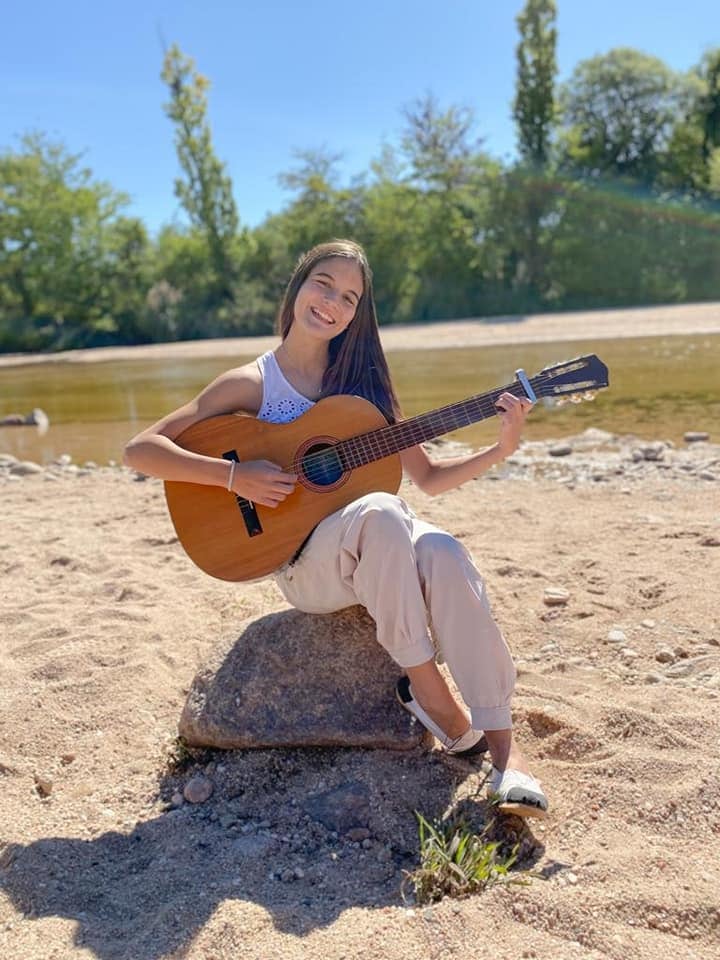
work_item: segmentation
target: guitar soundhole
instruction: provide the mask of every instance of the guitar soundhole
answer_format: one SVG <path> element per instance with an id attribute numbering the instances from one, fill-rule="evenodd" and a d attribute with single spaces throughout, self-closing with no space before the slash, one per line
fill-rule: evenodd
<path id="1" fill-rule="evenodd" d="M 335 485 L 342 480 L 344 471 L 339 454 L 333 445 L 324 443 L 316 443 L 304 451 L 300 462 L 303 480 L 311 487 L 327 487 Z"/>

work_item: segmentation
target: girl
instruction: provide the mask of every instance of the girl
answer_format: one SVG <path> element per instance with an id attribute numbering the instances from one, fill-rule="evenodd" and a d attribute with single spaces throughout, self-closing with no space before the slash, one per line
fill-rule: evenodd
<path id="1" fill-rule="evenodd" d="M 329 612 L 361 602 L 377 623 L 377 639 L 405 672 L 396 690 L 399 701 L 454 755 L 471 756 L 490 752 L 493 764 L 489 790 L 501 809 L 523 815 L 543 815 L 549 804 L 513 738 L 510 703 L 516 676 L 510 653 L 490 612 L 484 585 L 465 548 L 452 536 L 417 518 L 400 497 L 380 492 L 361 497 L 320 522 L 298 555 L 275 573 L 277 584 L 289 603 L 307 612 Z M 236 463 L 183 450 L 173 440 L 198 420 L 242 410 L 269 422 L 289 422 L 308 410 L 321 397 L 337 394 L 359 394 L 374 403 L 392 423 L 401 413 L 380 342 L 369 266 L 362 247 L 349 240 L 337 240 L 317 246 L 301 257 L 290 280 L 279 313 L 280 346 L 251 363 L 220 375 L 193 400 L 138 434 L 126 447 L 124 463 L 143 473 L 165 479 L 222 486 L 255 503 L 274 508 L 293 492 L 296 476 L 265 460 Z M 498 442 L 482 452 L 436 461 L 419 445 L 401 453 L 403 470 L 421 490 L 432 495 L 453 489 L 515 452 L 531 403 L 504 392 L 499 399 L 500 429 Z M 471 714 L 455 700 L 437 667 L 428 625 Z"/>

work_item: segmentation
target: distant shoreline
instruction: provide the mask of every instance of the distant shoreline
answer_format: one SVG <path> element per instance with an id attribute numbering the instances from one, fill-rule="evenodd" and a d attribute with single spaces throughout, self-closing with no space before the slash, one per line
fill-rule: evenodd
<path id="1" fill-rule="evenodd" d="M 388 352 L 412 349 L 430 349 L 546 342 L 579 341 L 637 337 L 712 334 L 720 334 L 720 302 L 526 315 L 387 326 L 380 329 L 383 346 Z M 0 367 L 50 363 L 91 363 L 111 361 L 154 359 L 197 359 L 217 357 L 237 358 L 258 355 L 277 346 L 278 338 L 274 336 L 259 336 L 187 341 L 130 346 L 117 346 L 57 352 L 0 355 Z"/>

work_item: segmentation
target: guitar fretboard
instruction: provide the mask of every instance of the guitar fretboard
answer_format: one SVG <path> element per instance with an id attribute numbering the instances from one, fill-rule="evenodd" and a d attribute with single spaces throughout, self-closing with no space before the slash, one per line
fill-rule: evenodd
<path id="1" fill-rule="evenodd" d="M 517 382 L 416 416 L 403 421 L 343 440 L 335 448 L 345 469 L 352 469 L 377 460 L 458 429 L 497 415 L 499 411 L 495 405 L 501 394 L 507 392 L 519 397 L 527 397 L 521 383 Z M 538 389 L 536 383 L 532 380 L 533 389 Z"/>

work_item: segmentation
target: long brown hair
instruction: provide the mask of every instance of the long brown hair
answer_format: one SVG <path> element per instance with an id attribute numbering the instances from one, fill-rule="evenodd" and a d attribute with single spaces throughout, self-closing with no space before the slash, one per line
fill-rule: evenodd
<path id="1" fill-rule="evenodd" d="M 289 282 L 277 318 L 277 331 L 284 341 L 293 322 L 296 297 L 301 287 L 313 269 L 322 261 L 334 258 L 350 259 L 357 264 L 362 274 L 363 290 L 352 321 L 347 328 L 329 342 L 329 360 L 322 382 L 322 396 L 341 394 L 354 394 L 362 396 L 378 406 L 389 421 L 394 423 L 400 415 L 400 408 L 380 340 L 372 283 L 372 272 L 365 253 L 361 246 L 352 240 L 336 239 L 318 245 L 301 255 Z"/>

